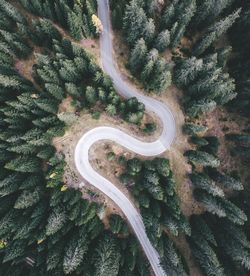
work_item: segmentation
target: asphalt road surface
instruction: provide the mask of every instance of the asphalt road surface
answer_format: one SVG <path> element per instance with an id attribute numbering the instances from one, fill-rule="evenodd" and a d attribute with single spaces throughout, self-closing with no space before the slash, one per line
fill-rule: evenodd
<path id="1" fill-rule="evenodd" d="M 110 23 L 110 16 L 108 0 L 98 0 L 98 15 L 103 25 L 103 31 L 100 37 L 101 57 L 103 70 L 112 78 L 114 85 L 118 93 L 125 98 L 136 97 L 145 104 L 146 109 L 154 112 L 159 116 L 163 124 L 163 130 L 159 138 L 155 142 L 147 143 L 133 137 L 122 131 L 112 127 L 97 127 L 84 134 L 79 141 L 75 149 L 75 163 L 78 170 L 83 178 L 102 192 L 112 199 L 125 215 L 145 253 L 156 276 L 162 276 L 166 274 L 160 265 L 159 255 L 148 239 L 142 219 L 140 215 L 136 209 L 126 196 L 115 186 L 109 181 L 95 171 L 89 162 L 88 156 L 90 147 L 96 142 L 102 140 L 110 140 L 140 155 L 147 156 L 155 156 L 160 154 L 169 149 L 175 138 L 175 122 L 174 117 L 170 109 L 164 104 L 156 100 L 146 96 L 140 91 L 125 81 L 118 69 L 113 57 L 112 34 Z"/>

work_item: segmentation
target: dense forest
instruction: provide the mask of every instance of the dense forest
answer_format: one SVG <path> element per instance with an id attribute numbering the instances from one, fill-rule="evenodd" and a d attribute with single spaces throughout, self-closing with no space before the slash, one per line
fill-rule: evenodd
<path id="1" fill-rule="evenodd" d="M 181 103 L 186 119 L 183 131 L 189 138 L 189 142 L 193 147 L 183 154 L 192 166 L 192 171 L 189 175 L 193 188 L 194 199 L 204 208 L 203 215 L 194 214 L 189 219 L 190 231 L 186 232 L 188 244 L 194 257 L 205 275 L 248 275 L 250 267 L 249 226 L 248 218 L 249 210 L 249 173 L 247 169 L 249 165 L 249 102 L 250 96 L 248 87 L 249 83 L 249 55 L 248 50 L 249 39 L 250 5 L 245 1 L 223 0 L 217 1 L 209 0 L 205 1 L 193 0 L 153 1 L 133 0 L 129 1 L 111 1 L 112 19 L 113 28 L 122 33 L 124 41 L 129 49 L 130 57 L 126 66 L 135 77 L 152 93 L 170 93 L 166 88 L 170 86 L 171 82 L 183 91 Z M 223 142 L 227 148 L 228 152 L 238 162 L 237 170 L 222 170 L 224 160 L 220 160 L 218 153 L 221 141 L 218 137 L 205 134 L 209 130 L 207 126 L 203 124 L 205 116 L 223 105 L 223 111 L 233 114 L 239 130 L 232 132 L 229 127 L 224 129 Z M 164 225 L 173 236 L 173 226 L 178 224 Z M 167 83 L 159 81 L 159 77 L 167 72 L 169 76 L 164 78 Z M 140 191 L 139 202 L 146 200 Z M 142 180 L 146 192 L 148 188 L 147 181 Z M 143 170 L 143 177 L 148 177 L 148 172 Z M 164 207 L 164 215 L 168 208 Z M 146 222 L 149 215 L 145 214 Z M 155 206 L 151 210 L 158 210 Z M 158 84 L 153 84 L 156 79 Z M 122 23 L 119 17 L 123 17 Z"/>
<path id="2" fill-rule="evenodd" d="M 16 8 L 7 2 L 1 0 L 1 68 L 1 151 L 0 192 L 1 210 L 0 229 L 1 245 L 0 254 L 1 262 L 0 275 L 61 275 L 65 274 L 106 275 L 124 275 L 129 271 L 142 275 L 148 271 L 147 264 L 141 255 L 135 238 L 128 233 L 122 239 L 118 237 L 121 229 L 117 226 L 125 223 L 119 215 L 110 217 L 110 230 L 106 231 L 98 213 L 102 206 L 96 203 L 81 199 L 81 191 L 66 188 L 62 180 L 65 163 L 63 156 L 57 154 L 52 144 L 52 137 L 63 135 L 67 119 L 57 116 L 59 103 L 69 94 L 78 110 L 98 104 L 111 115 L 118 113 L 126 120 L 136 123 L 142 118 L 145 107 L 134 98 L 124 101 L 114 90 L 110 78 L 103 73 L 94 60 L 83 48 L 65 39 L 51 21 L 44 18 L 28 22 Z M 36 54 L 36 61 L 32 70 L 33 83 L 20 75 L 14 67 L 16 60 L 27 58 L 36 46 L 41 47 L 42 51 Z M 22 1 L 22 4 L 34 13 L 50 18 L 55 12 L 51 1 L 45 1 L 41 9 L 40 1 Z M 57 3 L 70 10 L 74 7 L 67 7 L 66 1 Z"/>
<path id="3" fill-rule="evenodd" d="M 189 264 L 178 241 L 183 240 L 201 273 L 210 276 L 217 275 L 221 276 L 250 275 L 250 189 L 249 185 L 250 143 L 249 113 L 250 103 L 250 57 L 248 50 L 250 39 L 250 4 L 243 0 L 110 0 L 111 19 L 114 32 L 120 34 L 129 54 L 126 67 L 148 93 L 154 93 L 159 97 L 165 93 L 171 93 L 171 87 L 175 86 L 182 94 L 180 104 L 185 117 L 185 123 L 182 127 L 183 134 L 188 137 L 189 149 L 182 153 L 191 168 L 188 175 L 195 203 L 201 208 L 202 212 L 186 216 L 181 209 L 181 197 L 178 193 L 172 166 L 168 159 L 160 157 L 143 161 L 138 157 L 127 159 L 122 156 L 115 156 L 115 161 L 124 169 L 118 178 L 137 203 L 149 238 L 161 257 L 161 264 L 168 275 L 191 275 Z M 63 100 L 69 97 L 76 111 L 75 116 L 83 110 L 91 113 L 94 107 L 111 116 L 116 116 L 130 124 L 140 126 L 144 116 L 145 108 L 136 98 L 124 99 L 116 92 L 110 77 L 103 72 L 95 58 L 79 42 L 85 39 L 99 39 L 92 16 L 97 13 L 97 0 L 28 0 L 12 1 L 0 0 L 0 158 L 0 275 L 47 275 L 126 276 L 151 275 L 151 269 L 133 233 L 122 216 L 110 213 L 107 226 L 100 218 L 100 214 L 105 206 L 101 203 L 83 198 L 81 191 L 66 186 L 63 180 L 66 163 L 64 156 L 57 152 L 52 142 L 53 138 L 63 136 L 71 118 L 59 115 L 59 107 Z M 203 124 L 206 116 L 217 110 L 222 110 L 238 126 L 223 128 L 223 139 L 209 133 L 209 126 Z M 34 60 L 30 80 L 19 73 L 16 67 L 17 61 L 29 59 L 33 54 Z M 237 166 L 231 169 L 225 168 L 223 159 L 219 153 L 222 143 Z M 149 123 L 146 132 L 154 132 L 155 126 Z"/>

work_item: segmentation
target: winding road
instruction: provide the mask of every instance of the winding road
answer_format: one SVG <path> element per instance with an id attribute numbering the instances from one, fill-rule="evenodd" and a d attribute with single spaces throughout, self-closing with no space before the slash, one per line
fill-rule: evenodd
<path id="1" fill-rule="evenodd" d="M 84 134 L 79 141 L 75 149 L 75 161 L 76 167 L 83 178 L 109 197 L 116 203 L 125 215 L 140 243 L 156 276 L 162 276 L 166 274 L 160 264 L 159 255 L 148 239 L 142 219 L 140 215 L 136 209 L 126 196 L 115 186 L 109 181 L 95 171 L 92 167 L 89 161 L 89 150 L 94 143 L 101 140 L 110 140 L 140 155 L 147 156 L 155 156 L 160 154 L 169 149 L 175 138 L 175 121 L 173 115 L 168 107 L 164 104 L 156 100 L 146 96 L 140 91 L 129 84 L 123 79 L 113 58 L 112 33 L 109 15 L 109 5 L 108 0 L 98 0 L 98 14 L 103 26 L 103 31 L 100 37 L 101 57 L 103 69 L 112 79 L 115 87 L 119 94 L 125 98 L 136 97 L 145 104 L 146 109 L 156 113 L 160 118 L 163 124 L 163 129 L 161 135 L 156 141 L 148 143 L 139 140 L 120 130 L 110 127 L 97 127 Z"/>

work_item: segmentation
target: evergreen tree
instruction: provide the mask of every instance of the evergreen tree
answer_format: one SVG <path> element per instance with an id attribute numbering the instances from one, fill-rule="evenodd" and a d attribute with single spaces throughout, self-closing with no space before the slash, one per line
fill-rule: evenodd
<path id="1" fill-rule="evenodd" d="M 140 160 L 136 158 L 135 158 L 128 160 L 127 165 L 127 169 L 129 174 L 132 175 L 136 175 L 140 172 L 142 168 L 142 164 Z"/>
<path id="2" fill-rule="evenodd" d="M 188 160 L 194 164 L 205 166 L 213 167 L 217 167 L 220 165 L 220 161 L 214 156 L 205 152 L 201 151 L 189 150 L 190 151 L 186 151 L 184 155 L 188 158 Z"/>
<path id="3" fill-rule="evenodd" d="M 241 9 L 238 9 L 238 10 L 231 14 L 230 15 L 209 27 L 207 31 L 201 39 L 195 46 L 193 52 L 194 55 L 198 56 L 202 54 L 206 49 L 210 47 L 212 43 L 216 40 L 232 26 L 235 21 L 239 16 Z"/>
<path id="4" fill-rule="evenodd" d="M 175 17 L 176 7 L 179 3 L 179 0 L 173 0 L 172 2 L 167 5 L 163 13 L 162 19 L 161 22 L 164 27 L 169 28 L 174 24 Z"/>
<path id="5" fill-rule="evenodd" d="M 64 97 L 64 92 L 62 88 L 63 87 L 61 87 L 55 84 L 47 83 L 45 85 L 46 90 L 57 100 L 61 101 Z"/>
<path id="6" fill-rule="evenodd" d="M 200 29 L 205 26 L 209 25 L 210 24 L 222 13 L 224 9 L 230 5 L 231 5 L 234 0 L 197 0 L 197 11 L 192 21 L 192 26 L 195 26 Z"/>
<path id="7" fill-rule="evenodd" d="M 178 65 L 177 63 L 177 68 L 175 72 L 175 83 L 180 86 L 187 86 L 196 79 L 203 66 L 203 61 L 202 59 L 198 59 L 194 57 L 191 57 L 191 58 L 184 60 L 182 60 Z"/>
<path id="8" fill-rule="evenodd" d="M 94 257 L 93 262 L 95 269 L 95 274 L 93 275 L 104 276 L 114 276 L 118 274 L 119 268 L 119 264 L 121 257 L 121 256 L 118 245 L 117 244 L 117 240 L 111 236 L 107 235 L 105 235 L 99 242 L 95 250 L 95 254 Z"/>
<path id="9" fill-rule="evenodd" d="M 88 248 L 88 242 L 86 234 L 76 235 L 75 233 L 66 246 L 66 248 L 63 263 L 63 269 L 65 274 L 69 274 L 76 270 L 83 261 L 83 260 Z"/>
<path id="10" fill-rule="evenodd" d="M 191 142 L 199 147 L 200 147 L 204 146 L 203 147 L 209 144 L 207 140 L 204 138 L 203 138 L 196 136 L 192 136 L 190 140 Z"/>
<path id="11" fill-rule="evenodd" d="M 151 43 L 154 38 L 155 34 L 155 27 L 154 20 L 151 18 L 149 18 L 146 23 L 143 31 L 144 33 L 143 37 L 147 44 Z"/>
<path id="12" fill-rule="evenodd" d="M 211 112 L 216 108 L 216 102 L 213 100 L 203 99 L 201 100 L 192 100 L 187 103 L 186 104 L 186 111 L 187 115 L 191 118 L 194 118 L 204 113 Z"/>
<path id="13" fill-rule="evenodd" d="M 38 190 L 30 191 L 28 191 L 24 190 L 17 199 L 15 203 L 14 208 L 19 209 L 24 209 L 34 205 L 35 204 L 40 200 L 40 196 Z"/>
<path id="14" fill-rule="evenodd" d="M 36 104 L 40 109 L 49 113 L 56 114 L 57 110 L 57 105 L 56 101 L 51 100 L 53 99 L 42 98 L 38 98 L 40 99 L 36 99 L 35 102 Z"/>
<path id="15" fill-rule="evenodd" d="M 170 167 L 169 160 L 164 158 L 156 158 L 155 160 L 154 158 L 154 163 L 156 166 L 156 168 L 159 174 L 165 177 L 168 177 L 170 174 Z"/>
<path id="16" fill-rule="evenodd" d="M 198 234 L 194 233 L 193 232 L 190 242 L 191 248 L 196 260 L 197 260 L 205 274 L 210 276 L 215 275 L 225 276 L 225 274 L 222 266 L 220 263 L 215 251 L 213 249 L 206 240 L 204 240 L 202 236 Z"/>
<path id="17" fill-rule="evenodd" d="M 154 172 L 149 171 L 145 171 L 143 179 L 143 183 L 145 186 L 145 187 L 152 196 L 154 198 L 158 200 L 163 200 L 164 196 L 164 191 L 162 187 L 160 185 L 160 179 L 158 175 Z"/>
<path id="18" fill-rule="evenodd" d="M 173 48 L 177 47 L 180 41 L 183 36 L 188 25 L 196 10 L 196 0 L 180 0 L 178 4 L 178 5 L 175 6 L 175 17 L 174 15 L 175 23 L 171 29 L 171 47 Z"/>
<path id="19" fill-rule="evenodd" d="M 15 22 L 18 22 L 24 24 L 24 25 L 27 24 L 27 23 L 24 17 L 18 11 L 14 6 L 6 1 L 2 0 L 0 3 L 0 9 L 9 17 Z"/>
<path id="20" fill-rule="evenodd" d="M 12 88 L 16 89 L 15 88 L 19 87 L 21 83 L 20 82 L 18 79 L 13 76 L 0 75 L 0 86 L 8 88 L 8 87 Z"/>
<path id="21" fill-rule="evenodd" d="M 143 8 L 140 7 L 137 0 L 132 0 L 126 5 L 125 12 L 123 19 L 123 28 L 125 32 L 126 38 L 126 39 L 130 45 L 133 45 L 136 41 L 142 37 L 146 39 L 151 37 L 153 28 L 154 28 L 151 19 L 149 22 Z M 145 34 L 146 36 L 145 38 L 144 36 Z"/>
<path id="22" fill-rule="evenodd" d="M 113 116 L 116 115 L 117 111 L 116 112 L 116 107 L 114 105 L 110 104 L 108 105 L 107 105 L 106 109 L 105 109 L 109 115 Z"/>
<path id="23" fill-rule="evenodd" d="M 228 175 L 224 174 L 221 173 L 216 170 L 209 170 L 209 174 L 215 182 L 219 183 L 220 184 L 226 189 L 230 189 L 238 191 L 243 190 L 244 188 L 242 184 L 239 179 L 234 178 Z"/>
<path id="24" fill-rule="evenodd" d="M 146 58 L 147 51 L 147 47 L 143 38 L 142 38 L 138 40 L 133 49 L 129 60 L 129 65 L 132 72 L 133 73 L 135 74 L 140 72 L 141 71 Z"/>
<path id="25" fill-rule="evenodd" d="M 183 127 L 183 132 L 188 135 L 196 135 L 206 131 L 207 130 L 207 126 L 206 128 L 205 126 L 192 123 L 185 123 Z"/>
<path id="26" fill-rule="evenodd" d="M 65 83 L 65 88 L 67 93 L 72 96 L 75 97 L 80 97 L 82 93 L 81 92 L 79 88 L 80 87 L 78 87 L 73 83 Z"/>
<path id="27" fill-rule="evenodd" d="M 167 29 L 159 33 L 156 39 L 155 46 L 156 49 L 160 52 L 164 51 L 169 46 L 170 42 L 170 33 Z"/>
<path id="28" fill-rule="evenodd" d="M 202 189 L 213 195 L 213 196 L 224 197 L 224 193 L 222 189 L 215 185 L 215 184 L 206 174 L 202 173 L 192 173 L 190 176 L 192 183 L 195 187 L 195 188 Z"/>
<path id="29" fill-rule="evenodd" d="M 66 222 L 67 219 L 66 214 L 62 208 L 55 208 L 51 213 L 48 218 L 48 222 L 46 228 L 46 235 L 49 236 L 54 234 L 62 228 Z"/>
<path id="30" fill-rule="evenodd" d="M 93 87 L 89 86 L 87 88 L 86 86 L 85 96 L 87 101 L 89 105 L 94 105 L 96 103 L 97 99 L 97 93 L 95 89 Z"/>
<path id="31" fill-rule="evenodd" d="M 191 224 L 192 234 L 199 235 L 209 243 L 215 246 L 217 246 L 216 238 L 215 237 L 212 230 L 207 223 L 205 218 L 202 216 L 197 216 L 193 215 L 190 222 Z"/>
<path id="32" fill-rule="evenodd" d="M 115 234 L 127 234 L 128 232 L 128 228 L 126 224 L 122 218 L 119 215 L 113 214 L 109 217 L 109 222 L 111 231 Z"/>
<path id="33" fill-rule="evenodd" d="M 222 204 L 218 199 L 218 198 L 211 195 L 204 191 L 200 190 L 195 190 L 194 195 L 195 195 L 195 199 L 204 205 L 207 211 L 213 214 L 215 214 L 219 217 L 226 217 L 227 215 L 225 210 L 222 205 Z"/>
<path id="34" fill-rule="evenodd" d="M 5 168 L 11 170 L 19 172 L 28 172 L 33 173 L 31 172 L 36 172 L 40 171 L 40 163 L 38 159 L 33 157 L 23 156 L 19 156 L 21 157 L 18 157 L 5 164 Z"/>

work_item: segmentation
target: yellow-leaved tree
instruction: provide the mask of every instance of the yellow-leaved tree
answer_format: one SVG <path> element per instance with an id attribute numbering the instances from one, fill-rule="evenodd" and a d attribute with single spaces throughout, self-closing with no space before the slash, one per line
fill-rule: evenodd
<path id="1" fill-rule="evenodd" d="M 97 33 L 101 33 L 103 31 L 103 27 L 100 19 L 94 14 L 93 13 L 91 20 L 92 18 L 92 22 L 95 27 L 96 27 L 96 31 Z"/>

